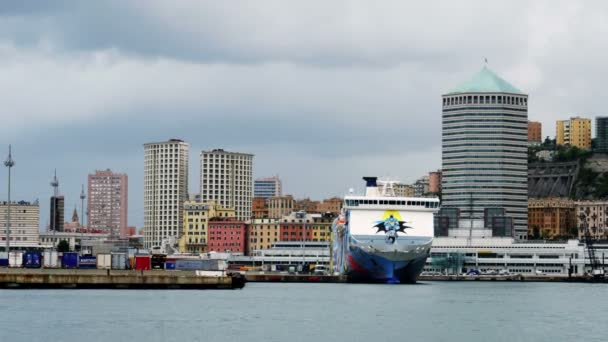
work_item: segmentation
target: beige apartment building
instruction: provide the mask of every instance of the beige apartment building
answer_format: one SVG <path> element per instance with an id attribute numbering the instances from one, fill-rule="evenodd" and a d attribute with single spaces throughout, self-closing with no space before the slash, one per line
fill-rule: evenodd
<path id="1" fill-rule="evenodd" d="M 268 214 L 269 218 L 281 218 L 284 216 L 288 215 L 294 211 L 296 206 L 296 202 L 290 194 L 285 196 L 281 196 L 271 197 L 267 200 L 268 206 Z"/>
<path id="2" fill-rule="evenodd" d="M 198 254 L 207 252 L 207 248 L 209 235 L 208 231 L 209 221 L 214 219 L 225 220 L 234 219 L 236 215 L 235 208 L 225 208 L 213 201 L 206 203 L 194 201 L 188 201 L 183 204 L 183 229 L 178 243 L 180 253 L 193 253 Z"/>
<path id="3" fill-rule="evenodd" d="M 144 144 L 144 225 L 143 229 L 144 239 L 144 248 L 150 249 L 155 246 L 161 246 L 163 239 L 178 238 L 183 226 L 182 216 L 183 212 L 183 205 L 188 199 L 188 157 L 189 145 L 182 140 L 172 139 L 168 141 Z"/>
<path id="4" fill-rule="evenodd" d="M 255 250 L 267 249 L 271 248 L 273 244 L 280 240 L 280 230 L 281 220 L 279 219 L 255 219 L 250 223 L 247 236 L 248 246 L 248 254 L 251 255 Z"/>
<path id="5" fill-rule="evenodd" d="M 11 215 L 10 244 L 10 248 L 19 248 L 38 247 L 40 238 L 39 227 L 39 221 L 40 217 L 39 210 L 39 205 L 37 201 L 31 202 L 20 201 L 18 202 L 11 202 L 10 211 Z M 0 248 L 5 248 L 7 235 L 7 224 L 8 202 L 2 201 L 0 205 Z"/>
<path id="6" fill-rule="evenodd" d="M 577 226 L 579 230 L 579 237 L 582 238 L 585 234 L 588 228 L 591 236 L 597 239 L 608 239 L 608 201 L 575 201 Z"/>

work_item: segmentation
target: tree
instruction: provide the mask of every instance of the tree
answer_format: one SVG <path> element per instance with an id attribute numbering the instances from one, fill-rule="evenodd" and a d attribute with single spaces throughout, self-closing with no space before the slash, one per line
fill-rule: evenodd
<path id="1" fill-rule="evenodd" d="M 538 240 L 540 237 L 540 227 L 537 225 L 536 224 L 533 228 L 533 235 L 532 235 L 534 240 Z"/>
<path id="2" fill-rule="evenodd" d="M 68 252 L 70 251 L 70 247 L 68 241 L 64 240 L 60 240 L 57 246 L 57 251 L 60 252 Z"/>

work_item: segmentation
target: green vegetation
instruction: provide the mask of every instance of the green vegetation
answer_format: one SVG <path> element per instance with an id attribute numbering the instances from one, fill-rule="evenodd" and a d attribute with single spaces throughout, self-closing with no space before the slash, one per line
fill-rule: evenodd
<path id="1" fill-rule="evenodd" d="M 60 252 L 68 252 L 70 251 L 70 247 L 68 241 L 64 240 L 62 240 L 58 243 L 57 247 L 57 251 Z"/>

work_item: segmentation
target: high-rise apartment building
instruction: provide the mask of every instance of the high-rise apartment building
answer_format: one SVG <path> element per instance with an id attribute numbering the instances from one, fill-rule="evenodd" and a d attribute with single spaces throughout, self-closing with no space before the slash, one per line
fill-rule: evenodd
<path id="1" fill-rule="evenodd" d="M 443 117 L 442 132 L 442 209 L 454 208 L 459 214 L 459 219 L 472 223 L 468 226 L 473 229 L 473 221 L 483 222 L 485 209 L 494 208 L 503 208 L 506 216 L 505 222 L 512 218 L 515 233 L 505 230 L 519 239 L 527 239 L 528 210 L 527 147 L 528 125 L 527 104 L 528 96 L 485 67 L 470 80 L 442 96 Z M 459 229 L 470 229 L 459 225 Z"/>
<path id="2" fill-rule="evenodd" d="M 528 121 L 528 142 L 532 144 L 538 144 L 542 143 L 542 126 L 541 122 L 532 121 Z"/>
<path id="3" fill-rule="evenodd" d="M 20 201 L 18 202 L 11 202 L 10 213 L 11 213 L 10 248 L 18 248 L 39 247 L 39 223 L 40 215 L 38 202 L 31 202 Z M 8 203 L 4 201 L 0 203 L 0 235 L 1 247 L 4 247 L 6 243 L 6 238 Z"/>
<path id="4" fill-rule="evenodd" d="M 595 151 L 602 153 L 608 153 L 608 117 L 604 116 L 599 116 L 601 117 L 596 117 L 596 142 Z"/>
<path id="5" fill-rule="evenodd" d="M 254 197 L 268 198 L 273 197 L 277 197 L 282 196 L 282 183 L 278 175 L 273 177 L 265 178 L 259 178 L 254 181 Z"/>
<path id="6" fill-rule="evenodd" d="M 143 231 L 145 248 L 150 248 L 154 246 L 160 246 L 163 240 L 172 237 L 178 238 L 182 228 L 183 203 L 188 200 L 188 158 L 189 145 L 182 140 L 173 139 L 163 142 L 156 142 L 144 144 L 145 155 L 144 160 L 144 224 Z"/>
<path id="7" fill-rule="evenodd" d="M 556 122 L 556 145 L 566 145 L 575 146 L 582 149 L 591 149 L 591 119 L 577 117 L 570 118 L 570 120 L 560 120 Z"/>
<path id="8" fill-rule="evenodd" d="M 125 230 L 128 225 L 127 219 L 128 211 L 128 176 L 123 173 L 115 173 L 108 169 L 106 170 L 96 170 L 95 173 L 88 175 L 88 197 L 87 202 L 88 214 L 88 228 L 101 231 L 112 236 L 119 236 L 121 231 Z"/>
<path id="9" fill-rule="evenodd" d="M 49 227 L 51 231 L 60 232 L 64 231 L 64 196 L 60 195 L 53 195 L 50 200 L 50 225 Z"/>
<path id="10" fill-rule="evenodd" d="M 253 154 L 229 152 L 219 149 L 215 149 L 211 151 L 203 151 L 200 153 L 201 177 L 201 198 L 203 202 L 214 201 L 225 207 L 235 208 L 237 219 L 244 221 L 251 219 L 252 209 L 253 185 L 252 173 L 253 163 Z"/>

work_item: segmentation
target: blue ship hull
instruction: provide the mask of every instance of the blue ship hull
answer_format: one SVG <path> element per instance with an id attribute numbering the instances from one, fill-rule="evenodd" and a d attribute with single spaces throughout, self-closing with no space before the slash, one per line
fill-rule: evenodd
<path id="1" fill-rule="evenodd" d="M 346 273 L 350 281 L 358 282 L 395 283 L 415 283 L 425 264 L 427 257 L 426 255 L 409 260 L 400 260 L 394 261 L 380 255 L 364 251 L 360 248 L 356 247 L 350 247 L 346 253 L 346 262 L 348 266 Z"/>

